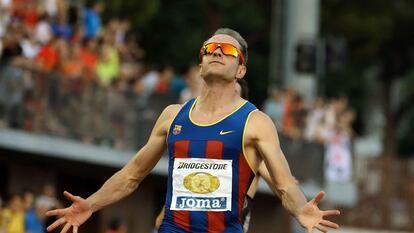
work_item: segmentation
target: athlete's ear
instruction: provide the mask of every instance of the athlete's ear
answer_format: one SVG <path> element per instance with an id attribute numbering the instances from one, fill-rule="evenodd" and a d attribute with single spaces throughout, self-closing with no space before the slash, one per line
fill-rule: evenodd
<path id="1" fill-rule="evenodd" d="M 238 68 L 236 75 L 236 79 L 242 79 L 245 75 L 247 71 L 247 67 L 244 65 L 239 65 Z"/>

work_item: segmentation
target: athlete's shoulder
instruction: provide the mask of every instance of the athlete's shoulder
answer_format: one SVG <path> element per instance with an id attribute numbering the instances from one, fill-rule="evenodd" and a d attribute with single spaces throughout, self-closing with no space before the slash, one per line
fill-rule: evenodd
<path id="1" fill-rule="evenodd" d="M 249 123 L 250 122 L 254 124 L 258 124 L 262 126 L 265 126 L 269 124 L 273 125 L 273 122 L 271 118 L 265 113 L 259 110 L 254 110 L 251 114 Z"/>
<path id="2" fill-rule="evenodd" d="M 269 133 L 271 131 L 275 130 L 275 127 L 273 122 L 269 116 L 263 112 L 259 110 L 256 110 L 251 113 L 249 121 L 248 121 L 247 125 L 246 134 L 255 138 L 260 136 L 258 135 L 265 135 Z"/>
<path id="3" fill-rule="evenodd" d="M 178 113 L 182 107 L 182 105 L 178 104 L 171 104 L 173 105 L 168 105 L 162 112 L 158 118 L 155 128 L 158 132 L 164 133 L 168 132 L 168 130 L 171 124 L 175 117 Z"/>
<path id="4" fill-rule="evenodd" d="M 172 104 L 170 105 L 169 105 L 165 108 L 161 114 L 162 117 L 169 118 L 174 117 L 180 110 L 183 106 L 184 105 L 179 104 Z"/>

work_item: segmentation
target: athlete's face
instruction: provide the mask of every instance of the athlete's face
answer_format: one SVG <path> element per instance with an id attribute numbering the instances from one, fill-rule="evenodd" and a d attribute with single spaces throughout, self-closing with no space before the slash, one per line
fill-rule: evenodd
<path id="1" fill-rule="evenodd" d="M 246 66 L 240 63 L 240 57 L 236 57 L 229 55 L 224 55 L 220 47 L 217 47 L 215 51 L 211 54 L 206 54 L 202 56 L 200 73 L 203 78 L 214 77 L 220 77 L 226 80 L 232 81 L 236 78 L 237 79 L 243 78 L 246 72 Z M 225 43 L 233 45 L 240 49 L 241 47 L 237 40 L 228 35 L 220 34 L 212 37 L 204 43 L 206 44 L 214 42 L 217 43 Z"/>

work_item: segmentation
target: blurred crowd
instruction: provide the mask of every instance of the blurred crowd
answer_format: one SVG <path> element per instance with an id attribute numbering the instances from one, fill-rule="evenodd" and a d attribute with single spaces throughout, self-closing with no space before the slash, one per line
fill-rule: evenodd
<path id="1" fill-rule="evenodd" d="M 0 126 L 79 140 L 85 143 L 111 147 L 118 149 L 139 149 L 146 140 L 157 117 L 166 105 L 178 102 L 182 103 L 199 94 L 203 80 L 199 77 L 198 66 L 190 63 L 187 67 L 177 71 L 167 64 L 158 64 L 154 65 L 145 63 L 145 51 L 137 44 L 139 35 L 130 31 L 130 22 L 122 18 L 113 18 L 104 23 L 101 16 L 105 6 L 101 1 L 86 5 L 76 4 L 62 0 L 0 0 Z M 273 119 L 281 136 L 296 141 L 306 141 L 314 144 L 325 145 L 325 168 L 325 176 L 335 180 L 350 180 L 352 124 L 356 114 L 349 108 L 346 97 L 342 97 L 330 99 L 318 98 L 312 103 L 307 103 L 294 89 L 276 90 L 271 91 L 262 109 Z"/>
<path id="2" fill-rule="evenodd" d="M 355 113 L 348 105 L 348 99 L 344 96 L 330 99 L 319 97 L 315 99 L 312 103 L 305 103 L 304 99 L 293 89 L 289 89 L 283 90 L 275 89 L 270 92 L 269 98 L 265 102 L 263 110 L 269 115 L 274 122 L 279 132 L 284 136 L 294 140 L 304 140 L 316 144 L 320 144 L 324 145 L 325 155 L 325 178 L 330 181 L 347 182 L 351 180 L 352 172 L 352 151 L 351 142 L 354 134 L 352 125 L 355 119 Z"/>
<path id="3" fill-rule="evenodd" d="M 176 73 L 170 65 L 158 64 L 144 64 L 145 51 L 138 46 L 138 35 L 131 32 L 129 20 L 112 18 L 105 25 L 100 17 L 105 6 L 103 2 L 98 2 L 88 5 L 76 5 L 63 0 L 1 0 L 0 5 L 0 126 L 23 129 L 27 131 L 44 133 L 78 139 L 86 143 L 102 144 L 122 149 L 139 147 L 134 142 L 144 129 L 135 130 L 137 122 L 149 121 L 159 113 L 159 105 L 177 102 L 180 96 L 185 100 L 191 93 L 191 79 L 195 67 L 191 65 Z M 149 106 L 155 106 L 152 110 Z"/>
<path id="4" fill-rule="evenodd" d="M 14 193 L 7 195 L 2 195 L 0 192 L 0 233 L 47 233 L 47 227 L 57 220 L 56 216 L 50 217 L 46 216 L 46 211 L 58 208 L 63 208 L 62 204 L 56 197 L 56 190 L 54 186 L 50 184 L 45 184 L 39 193 L 26 189 L 19 193 Z M 108 226 L 102 231 L 106 233 L 128 233 L 128 228 L 125 222 L 117 218 L 113 218 L 108 222 Z M 52 231 L 52 233 L 58 233 L 62 230 L 59 228 Z"/>
<path id="5" fill-rule="evenodd" d="M 82 1 L 48 0 L 0 0 L 0 128 L 4 127 L 79 140 L 85 143 L 122 149 L 136 150 L 141 147 L 150 133 L 156 118 L 165 106 L 172 103 L 182 103 L 200 94 L 202 83 L 197 64 L 190 63 L 178 71 L 168 64 L 149 64 L 145 62 L 145 50 L 139 46 L 139 34 L 130 30 L 131 24 L 126 18 L 112 18 L 104 22 L 101 15 L 105 7 L 104 0 L 85 5 Z M 318 97 L 310 102 L 300 96 L 295 89 L 274 89 L 270 91 L 261 109 L 271 117 L 279 133 L 282 148 L 293 172 L 298 180 L 304 183 L 313 178 L 318 183 L 335 182 L 342 186 L 358 179 L 359 204 L 345 215 L 360 226 L 379 227 L 382 220 L 378 207 L 382 204 L 380 178 L 382 165 L 375 164 L 371 167 L 365 164 L 359 164 L 359 177 L 353 176 L 354 165 L 352 143 L 355 133 L 352 126 L 356 116 L 345 96 L 330 98 Z M 53 186 L 47 185 L 38 194 L 29 190 L 7 196 L 0 192 L 0 233 L 45 233 L 45 226 L 55 221 L 45 215 L 46 210 L 59 206 Z M 396 219 L 394 225 L 402 229 L 406 226 L 413 225 L 408 216 L 413 216 L 413 205 L 414 183 L 410 182 L 409 193 L 405 198 L 405 191 L 397 189 L 393 204 L 395 211 L 391 215 Z M 125 222 L 114 219 L 106 229 L 106 233 L 126 233 L 127 229 Z M 406 171 L 403 175 L 396 176 L 395 182 L 414 175 L 404 161 L 395 172 Z"/>
<path id="6" fill-rule="evenodd" d="M 62 206 L 56 198 L 54 186 L 47 184 L 43 186 L 42 190 L 38 195 L 30 190 L 25 190 L 20 193 L 11 194 L 3 200 L 0 194 L 0 233 L 46 233 L 46 226 L 52 223 L 56 220 L 54 217 L 46 217 L 46 211 Z"/>
<path id="7" fill-rule="evenodd" d="M 113 18 L 104 23 L 101 17 L 105 4 L 99 1 L 88 5 L 75 4 L 62 0 L 0 0 L 0 127 L 22 129 L 26 131 L 76 139 L 85 143 L 105 146 L 121 149 L 138 149 L 146 140 L 157 117 L 166 105 L 178 102 L 182 103 L 199 94 L 203 84 L 196 63 L 178 71 L 168 64 L 145 64 L 145 52 L 138 44 L 138 35 L 130 31 L 130 22 L 122 18 Z M 324 146 L 325 162 L 325 177 L 339 181 L 347 181 L 351 179 L 351 152 L 352 124 L 356 115 L 349 107 L 346 97 L 328 99 L 318 98 L 312 103 L 307 102 L 293 89 L 280 90 L 276 89 L 271 91 L 262 109 L 271 117 L 282 136 L 295 141 L 305 141 Z"/>

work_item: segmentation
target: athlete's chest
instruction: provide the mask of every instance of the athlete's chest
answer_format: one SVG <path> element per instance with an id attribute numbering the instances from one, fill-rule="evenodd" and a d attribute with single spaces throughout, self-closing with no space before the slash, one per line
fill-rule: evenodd
<path id="1" fill-rule="evenodd" d="M 177 119 L 172 125 L 168 140 L 169 147 L 173 151 L 187 151 L 190 157 L 196 156 L 200 153 L 200 156 L 210 153 L 221 153 L 223 154 L 234 153 L 241 150 L 243 135 L 243 127 L 239 121 L 228 119 L 222 122 L 208 126 L 202 126 L 193 124 L 185 120 Z"/>
<path id="2" fill-rule="evenodd" d="M 206 113 L 201 111 L 197 109 L 192 109 L 190 114 L 189 112 L 189 116 L 194 123 L 198 125 L 211 125 L 216 123 L 224 119 L 232 113 L 232 111 L 221 111 L 213 113 Z"/>

